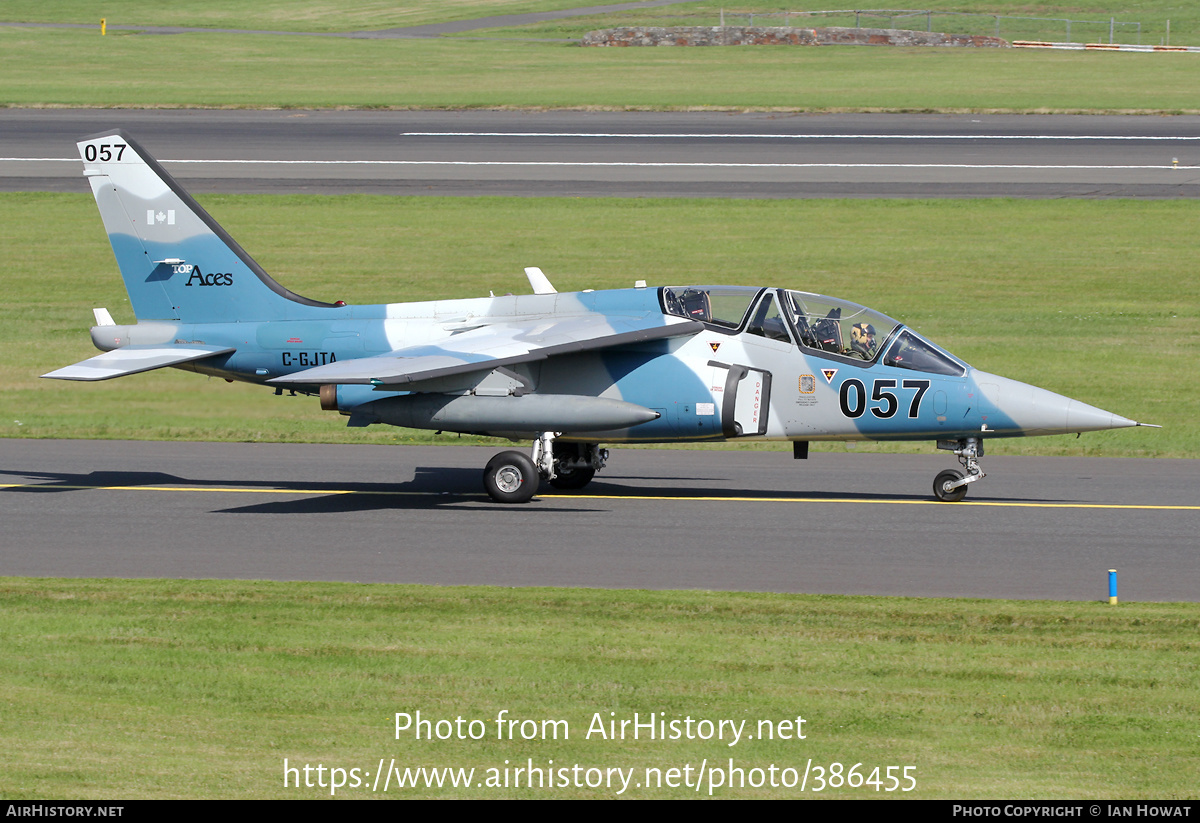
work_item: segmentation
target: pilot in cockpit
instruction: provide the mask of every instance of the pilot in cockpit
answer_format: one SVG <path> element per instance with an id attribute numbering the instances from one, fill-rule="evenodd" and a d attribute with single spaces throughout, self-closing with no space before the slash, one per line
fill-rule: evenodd
<path id="1" fill-rule="evenodd" d="M 853 357 L 859 357 L 865 360 L 871 360 L 875 357 L 877 348 L 875 327 L 869 323 L 855 323 L 851 329 L 851 348 L 848 354 Z"/>

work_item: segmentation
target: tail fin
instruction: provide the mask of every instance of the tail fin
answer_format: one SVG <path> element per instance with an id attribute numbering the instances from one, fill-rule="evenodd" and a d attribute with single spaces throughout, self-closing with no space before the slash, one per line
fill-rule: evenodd
<path id="1" fill-rule="evenodd" d="M 334 305 L 315 301 L 296 295 L 275 282 L 223 228 L 133 139 L 118 129 L 83 138 L 77 145 L 137 319 L 199 323 L 309 318 Z"/>

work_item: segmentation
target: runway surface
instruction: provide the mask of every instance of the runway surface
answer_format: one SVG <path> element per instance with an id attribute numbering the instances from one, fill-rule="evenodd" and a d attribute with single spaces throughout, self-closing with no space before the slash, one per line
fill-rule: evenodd
<path id="1" fill-rule="evenodd" d="M 0 442 L 0 498 L 3 514 L 0 574 L 26 576 L 214 578 L 735 590 L 1032 599 L 1106 600 L 1108 569 L 1118 568 L 1121 600 L 1200 601 L 1198 461 L 986 456 L 987 475 L 961 504 L 934 503 L 929 489 L 935 472 L 954 464 L 952 457 L 823 453 L 798 462 L 785 452 L 722 452 L 615 449 L 609 466 L 584 493 L 545 493 L 523 507 L 495 505 L 481 492 L 481 468 L 496 448 L 4 440 Z"/>
<path id="2" fill-rule="evenodd" d="M 776 114 L 459 111 L 455 112 L 25 110 L 0 109 L 0 189 L 11 191 L 86 191 L 74 142 L 82 136 L 113 127 L 125 128 L 194 192 L 432 194 L 436 195 L 790 197 L 1093 197 L 1192 198 L 1200 196 L 1200 117 L 1008 116 L 964 115 L 784 115 Z"/>

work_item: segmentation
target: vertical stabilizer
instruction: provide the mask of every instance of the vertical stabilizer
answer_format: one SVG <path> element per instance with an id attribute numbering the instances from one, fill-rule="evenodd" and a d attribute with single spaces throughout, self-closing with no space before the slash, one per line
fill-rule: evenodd
<path id="1" fill-rule="evenodd" d="M 333 305 L 303 298 L 278 285 L 140 145 L 119 129 L 83 138 L 77 145 L 137 319 L 142 320 L 176 320 L 189 323 L 201 323 L 310 318 Z"/>

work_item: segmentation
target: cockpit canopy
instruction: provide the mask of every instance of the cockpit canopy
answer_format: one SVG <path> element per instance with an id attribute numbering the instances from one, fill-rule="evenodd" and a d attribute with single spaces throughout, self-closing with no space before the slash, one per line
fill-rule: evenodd
<path id="1" fill-rule="evenodd" d="M 961 377 L 966 367 L 947 353 L 920 337 L 897 321 L 877 311 L 839 298 L 791 290 L 727 286 L 680 286 L 662 288 L 660 294 L 664 311 L 668 314 L 700 321 L 717 331 L 732 333 L 741 331 L 784 342 L 794 343 L 805 349 L 865 364 L 879 362 L 894 367 Z"/>
<path id="2" fill-rule="evenodd" d="M 837 298 L 795 291 L 782 292 L 785 307 L 790 310 L 801 344 L 806 347 L 866 360 L 875 360 L 879 347 L 900 323 L 876 311 Z"/>
<path id="3" fill-rule="evenodd" d="M 664 287 L 660 293 L 665 313 L 695 320 L 730 331 L 739 330 L 748 311 L 755 298 L 765 290 L 761 288 L 724 286 L 689 286 L 685 287 Z"/>

